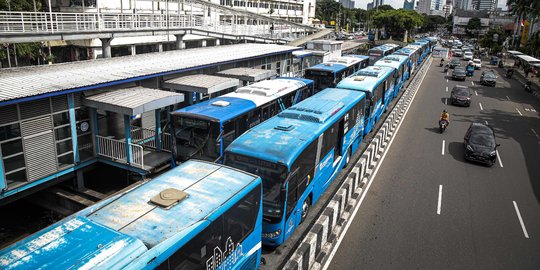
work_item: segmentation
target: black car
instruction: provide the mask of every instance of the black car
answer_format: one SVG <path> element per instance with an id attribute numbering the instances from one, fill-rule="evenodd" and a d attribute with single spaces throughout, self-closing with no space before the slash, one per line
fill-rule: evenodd
<path id="1" fill-rule="evenodd" d="M 480 84 L 483 85 L 492 86 L 496 86 L 496 76 L 495 72 L 491 70 L 488 70 L 483 72 L 480 78 Z"/>
<path id="2" fill-rule="evenodd" d="M 449 67 L 450 69 L 454 69 L 455 67 L 460 66 L 461 63 L 459 59 L 452 59 L 450 63 L 449 62 Z"/>
<path id="3" fill-rule="evenodd" d="M 452 105 L 457 105 L 469 107 L 471 102 L 471 93 L 468 87 L 466 86 L 456 85 L 452 90 L 450 100 Z"/>
<path id="4" fill-rule="evenodd" d="M 463 82 L 466 78 L 466 74 L 467 76 L 465 69 L 461 67 L 455 67 L 455 68 L 452 73 L 452 79 L 455 80 L 463 80 Z"/>
<path id="5" fill-rule="evenodd" d="M 464 138 L 465 154 L 465 158 L 466 160 L 478 162 L 486 164 L 488 166 L 492 166 L 495 164 L 497 157 L 497 153 L 496 148 L 500 145 L 496 143 L 494 132 L 491 127 L 479 122 L 473 122 L 469 127 Z"/>

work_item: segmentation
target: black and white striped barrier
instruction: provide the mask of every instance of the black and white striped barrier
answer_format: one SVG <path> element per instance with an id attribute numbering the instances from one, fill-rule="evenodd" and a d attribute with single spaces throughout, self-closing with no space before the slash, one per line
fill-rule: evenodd
<path id="1" fill-rule="evenodd" d="M 366 185 L 369 181 L 377 164 L 381 157 L 387 149 L 388 143 L 394 135 L 394 133 L 420 85 L 432 62 L 432 58 L 429 58 L 427 62 L 423 65 L 398 102 L 386 119 L 358 161 L 347 176 L 345 181 L 341 185 L 336 193 L 322 212 L 298 247 L 285 265 L 284 269 L 296 270 L 321 269 L 328 257 L 337 239 L 342 232 L 344 225 L 351 215 L 352 211 L 359 202 Z"/>

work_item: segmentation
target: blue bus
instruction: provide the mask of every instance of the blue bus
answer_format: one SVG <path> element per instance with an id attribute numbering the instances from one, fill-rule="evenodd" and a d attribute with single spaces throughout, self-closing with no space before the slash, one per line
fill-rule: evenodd
<path id="1" fill-rule="evenodd" d="M 379 120 L 387 108 L 394 96 L 394 68 L 378 66 L 370 66 L 357 72 L 351 76 L 341 81 L 336 87 L 339 88 L 364 92 L 366 95 L 366 112 L 364 115 L 365 119 L 364 134 L 365 135 L 372 131 L 375 125 Z"/>
<path id="2" fill-rule="evenodd" d="M 399 45 L 393 44 L 385 44 L 369 49 L 368 51 L 369 61 L 369 65 L 372 65 L 377 61 L 386 56 L 391 54 L 397 50 L 399 49 Z"/>
<path id="3" fill-rule="evenodd" d="M 416 53 L 418 57 L 416 63 L 416 67 L 417 67 L 423 62 L 425 55 L 424 53 L 425 51 L 421 45 L 414 45 L 410 44 L 404 48 L 414 51 L 416 51 Z"/>
<path id="4" fill-rule="evenodd" d="M 225 151 L 224 164 L 261 176 L 263 180 L 263 245 L 277 246 L 283 243 L 306 217 L 310 207 L 321 195 L 343 167 L 348 163 L 353 152 L 357 150 L 363 138 L 363 116 L 365 108 L 365 95 L 361 92 L 342 89 L 329 88 L 290 108 L 245 133 L 233 142 Z"/>
<path id="5" fill-rule="evenodd" d="M 421 48 L 421 61 L 423 61 L 431 52 L 431 46 L 429 41 L 424 40 L 420 40 L 413 43 L 410 43 L 409 46 L 420 46 Z"/>
<path id="6" fill-rule="evenodd" d="M 260 177 L 221 165 L 199 161 L 189 161 L 159 176 L 132 189 L 105 200 L 68 217 L 0 251 L 0 269 L 191 269 L 209 270 L 240 269 L 257 269 L 261 258 L 262 198 L 262 183 Z"/>
<path id="7" fill-rule="evenodd" d="M 242 87 L 233 92 L 171 112 L 173 143 L 172 149 L 174 161 L 183 161 L 193 158 L 210 161 L 217 161 L 222 157 L 223 151 L 232 141 L 250 128 L 270 118 L 279 112 L 305 99 L 314 94 L 314 84 L 312 80 L 300 78 L 286 78 L 282 77 L 271 80 L 266 80 Z"/>
<path id="8" fill-rule="evenodd" d="M 357 71 L 368 64 L 364 58 L 356 57 L 342 56 L 311 67 L 305 70 L 305 78 L 313 80 L 315 87 L 315 92 L 318 92 L 327 88 L 335 87 L 342 79 Z"/>
<path id="9" fill-rule="evenodd" d="M 403 55 L 408 57 L 408 63 L 409 69 L 411 76 L 416 70 L 416 66 L 418 65 L 419 61 L 420 53 L 418 52 L 418 48 L 409 47 L 405 47 L 399 50 L 398 50 L 391 55 Z"/>
<path id="10" fill-rule="evenodd" d="M 393 98 L 397 97 L 399 92 L 403 86 L 404 83 L 409 77 L 408 57 L 401 55 L 389 55 L 376 62 L 374 66 L 379 66 L 390 67 L 395 70 L 394 77 L 395 77 L 394 84 L 394 89 Z"/>

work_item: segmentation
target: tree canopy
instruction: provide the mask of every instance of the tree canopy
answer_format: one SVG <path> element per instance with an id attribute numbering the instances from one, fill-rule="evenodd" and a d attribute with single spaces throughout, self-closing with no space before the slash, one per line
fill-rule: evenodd
<path id="1" fill-rule="evenodd" d="M 0 11 L 8 11 L 10 7 L 12 11 L 34 11 L 33 0 L 0 0 Z M 36 7 L 37 11 L 41 11 L 41 0 L 35 0 L 36 4 Z"/>
<path id="2" fill-rule="evenodd" d="M 503 30 L 500 26 L 492 28 L 484 35 L 483 35 L 479 41 L 480 46 L 487 48 L 490 48 L 492 52 L 500 52 L 502 49 L 502 45 L 508 35 L 508 33 Z M 496 34 L 496 39 L 495 37 Z"/>
<path id="3" fill-rule="evenodd" d="M 425 15 L 424 13 L 424 22 L 422 28 L 425 31 L 433 31 L 437 29 L 440 26 L 447 24 L 447 19 L 441 16 L 437 15 Z"/>
<path id="4" fill-rule="evenodd" d="M 422 26 L 424 22 L 424 17 L 415 11 L 411 10 L 397 9 L 399 10 L 392 10 L 377 12 L 372 18 L 375 25 L 380 28 L 384 27 L 387 32 L 394 36 L 401 36 L 404 34 L 404 30 L 412 31 L 417 27 Z"/>
<path id="5" fill-rule="evenodd" d="M 467 26 L 466 25 L 466 30 L 469 35 L 471 35 L 475 33 L 482 28 L 481 19 L 477 17 L 476 17 L 469 19 Z"/>

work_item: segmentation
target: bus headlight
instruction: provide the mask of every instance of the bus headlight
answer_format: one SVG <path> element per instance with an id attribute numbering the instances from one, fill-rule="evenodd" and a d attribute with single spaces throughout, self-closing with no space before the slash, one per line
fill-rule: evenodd
<path id="1" fill-rule="evenodd" d="M 267 233 L 262 233 L 262 238 L 274 238 L 278 237 L 281 233 L 281 229 L 278 230 L 273 232 Z"/>

